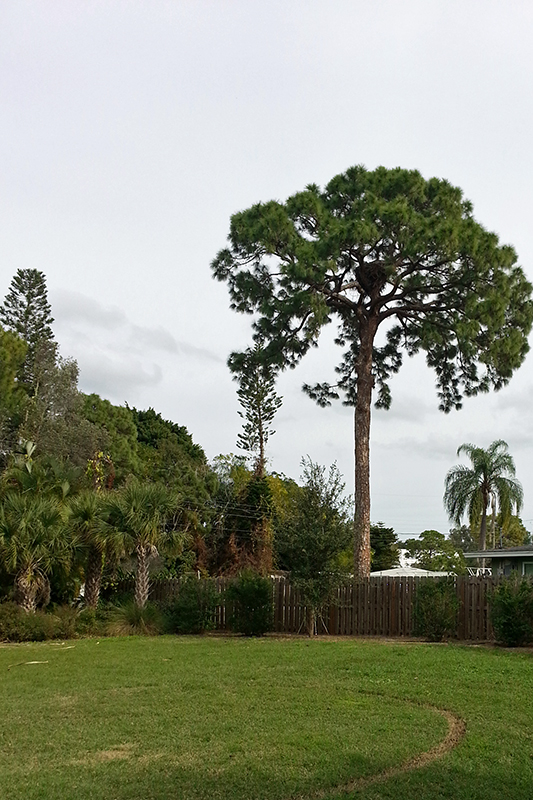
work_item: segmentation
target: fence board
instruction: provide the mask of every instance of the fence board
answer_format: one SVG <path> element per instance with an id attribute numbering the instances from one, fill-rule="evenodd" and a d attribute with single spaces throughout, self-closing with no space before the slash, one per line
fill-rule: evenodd
<path id="1" fill-rule="evenodd" d="M 369 635 L 399 637 L 412 635 L 414 599 L 420 583 L 433 578 L 393 577 L 374 578 L 350 582 L 338 588 L 329 606 L 324 607 L 317 620 L 317 632 L 326 635 Z M 458 576 L 455 580 L 455 588 L 460 604 L 457 622 L 457 638 L 461 640 L 487 640 L 494 637 L 490 621 L 489 606 L 492 588 L 499 582 L 498 578 L 486 577 Z M 279 633 L 306 633 L 306 608 L 299 590 L 292 586 L 287 578 L 277 577 L 273 580 L 272 595 L 274 610 L 274 630 Z M 162 603 L 176 597 L 179 592 L 180 581 L 175 579 L 153 582 L 150 593 L 150 600 Z M 223 631 L 228 628 L 229 621 L 223 594 L 229 580 L 222 578 L 211 579 L 220 598 L 216 611 L 216 628 Z M 117 586 L 117 592 L 133 592 L 133 581 L 127 580 Z"/>

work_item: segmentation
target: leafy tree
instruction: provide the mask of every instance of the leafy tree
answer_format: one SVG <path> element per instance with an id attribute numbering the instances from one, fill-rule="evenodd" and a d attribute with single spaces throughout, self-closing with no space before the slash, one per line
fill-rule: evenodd
<path id="1" fill-rule="evenodd" d="M 36 378 L 34 369 L 35 361 L 39 349 L 45 342 L 54 345 L 54 338 L 51 326 L 53 320 L 47 295 L 46 280 L 44 273 L 34 269 L 19 269 L 11 282 L 10 288 L 0 309 L 0 321 L 5 328 L 17 334 L 27 345 L 26 355 L 18 378 L 32 388 Z"/>
<path id="2" fill-rule="evenodd" d="M 151 408 L 144 410 L 129 407 L 137 432 L 137 452 L 140 465 L 139 475 L 143 479 L 163 483 L 180 494 L 183 520 L 193 539 L 192 552 L 188 551 L 188 558 L 194 553 L 194 569 L 205 573 L 207 559 L 205 536 L 212 517 L 211 497 L 215 487 L 216 479 L 208 464 L 204 451 L 200 445 L 195 443 L 187 428 L 165 419 Z M 183 564 L 171 563 L 171 559 L 167 559 L 167 567 L 171 569 L 182 568 Z"/>
<path id="3" fill-rule="evenodd" d="M 467 514 L 472 528 L 479 527 L 479 548 L 485 551 L 487 535 L 487 517 L 490 505 L 492 509 L 492 537 L 494 541 L 494 528 L 497 509 L 502 515 L 502 521 L 508 520 L 514 506 L 519 512 L 522 504 L 523 492 L 521 485 L 515 478 L 515 467 L 513 458 L 508 452 L 508 445 L 502 440 L 496 440 L 486 450 L 468 443 L 461 445 L 458 449 L 457 454 L 465 453 L 471 461 L 471 466 L 458 465 L 449 470 L 445 479 L 444 505 L 451 520 L 459 525 L 463 516 Z"/>
<path id="4" fill-rule="evenodd" d="M 264 478 L 266 461 L 265 450 L 268 440 L 275 432 L 270 426 L 276 413 L 282 404 L 282 398 L 275 393 L 275 376 L 271 368 L 262 360 L 260 344 L 251 349 L 247 350 L 239 361 L 237 376 L 239 382 L 238 397 L 243 410 L 238 412 L 243 420 L 243 428 L 237 439 L 237 447 L 256 456 L 254 470 L 258 478 Z"/>
<path id="5" fill-rule="evenodd" d="M 457 617 L 460 605 L 453 579 L 449 578 L 441 578 L 437 580 L 429 579 L 421 582 L 416 591 L 413 610 L 413 631 L 415 635 L 426 637 L 428 641 L 442 641 L 449 636 L 456 634 L 457 622 Z"/>
<path id="6" fill-rule="evenodd" d="M 525 578 L 520 577 L 515 573 L 494 587 L 490 599 L 490 617 L 495 633 L 497 641 L 506 646 L 511 647 L 522 646 L 533 641 L 533 584 Z"/>
<path id="7" fill-rule="evenodd" d="M 274 620 L 274 609 L 272 583 L 270 579 L 260 575 L 251 570 L 244 570 L 230 583 L 226 591 L 226 597 L 231 609 L 229 622 L 233 631 L 241 633 L 247 636 L 262 636 L 272 629 Z"/>
<path id="8" fill-rule="evenodd" d="M 308 608 L 307 628 L 309 637 L 314 633 L 317 614 L 346 575 L 341 566 L 340 557 L 342 552 L 348 545 L 351 536 L 347 516 L 349 502 L 344 496 L 344 483 L 336 465 L 332 465 L 327 474 L 325 468 L 307 459 L 302 460 L 304 485 L 296 495 L 292 513 L 279 533 L 277 544 L 281 565 L 290 571 L 291 582 L 301 590 L 304 601 Z"/>
<path id="9" fill-rule="evenodd" d="M 11 331 L 0 328 L 0 458 L 4 459 L 11 450 L 16 440 L 16 433 L 23 418 L 23 412 L 26 395 L 18 380 L 24 361 L 27 349 L 26 343 L 17 335 Z"/>
<path id="10" fill-rule="evenodd" d="M 446 539 L 444 535 L 435 530 L 426 530 L 421 533 L 418 539 L 412 538 L 404 541 L 403 546 L 411 558 L 416 559 L 414 566 L 431 571 L 444 571 L 462 574 L 466 572 L 466 566 L 462 552 L 458 552 L 450 540 Z"/>
<path id="11" fill-rule="evenodd" d="M 226 575 L 237 574 L 244 570 L 251 570 L 256 573 L 269 574 L 273 566 L 273 521 L 274 511 L 272 489 L 272 480 L 270 476 L 260 477 L 248 469 L 242 457 L 232 455 L 216 457 L 213 467 L 218 480 L 212 496 L 213 512 L 207 543 L 210 550 L 209 559 L 212 571 Z"/>
<path id="12" fill-rule="evenodd" d="M 25 611 L 34 613 L 39 597 L 46 603 L 50 595 L 50 586 L 48 577 L 54 566 L 61 564 L 67 569 L 69 565 L 72 550 L 70 541 L 65 530 L 62 508 L 59 502 L 53 497 L 44 497 L 31 493 L 19 493 L 12 491 L 3 498 L 0 508 L 0 553 L 6 571 L 14 575 L 16 600 Z"/>
<path id="13" fill-rule="evenodd" d="M 31 395 L 26 402 L 24 418 L 18 430 L 19 439 L 34 441 L 39 453 L 71 464 L 80 468 L 85 468 L 87 462 L 96 450 L 100 449 L 105 438 L 104 431 L 85 417 L 83 410 L 83 396 L 78 389 L 79 369 L 75 359 L 63 359 L 57 356 L 55 348 L 43 345 L 37 352 L 34 364 L 35 384 Z"/>
<path id="14" fill-rule="evenodd" d="M 532 288 L 517 265 L 513 248 L 499 245 L 497 237 L 475 221 L 470 203 L 463 199 L 461 190 L 436 177 L 426 181 L 417 171 L 379 168 L 371 173 L 359 165 L 332 179 L 323 191 L 314 184 L 282 203 L 275 201 L 256 205 L 232 216 L 228 248 L 221 251 L 212 263 L 215 278 L 228 282 L 232 309 L 253 315 L 254 338 L 264 345 L 262 360 L 274 369 L 294 367 L 309 349 L 317 345 L 321 329 L 333 320 L 338 324 L 337 343 L 344 350 L 336 382 L 303 387 L 311 397 L 324 406 L 343 393 L 345 403 L 355 408 L 355 573 L 366 578 L 370 569 L 370 519 L 369 444 L 372 395 L 377 390 L 377 407 L 389 408 L 391 398 L 388 379 L 401 368 L 403 349 L 409 356 L 425 350 L 428 365 L 435 370 L 441 410 L 460 408 L 463 394 L 469 396 L 505 385 L 528 351 L 527 337 L 533 320 Z M 229 367 L 238 369 L 242 356 L 232 354 Z"/>
<path id="15" fill-rule="evenodd" d="M 182 550 L 186 539 L 185 530 L 178 530 L 179 498 L 162 484 L 152 483 L 141 483 L 131 480 L 109 498 L 107 508 L 109 515 L 109 523 L 115 527 L 122 539 L 124 551 L 135 555 L 137 565 L 135 579 L 135 605 L 143 609 L 148 599 L 149 591 L 149 562 L 161 550 L 165 549 L 177 552 Z"/>
<path id="16" fill-rule="evenodd" d="M 500 512 L 496 515 L 495 520 L 492 514 L 487 517 L 487 527 L 490 537 L 490 548 L 496 548 L 500 546 L 504 548 L 518 546 L 530 543 L 530 535 L 519 516 L 512 514 L 506 516 Z"/>
<path id="17" fill-rule="evenodd" d="M 100 443 L 99 450 L 104 451 L 109 457 L 114 466 L 117 483 L 123 482 L 130 475 L 138 476 L 142 474 L 142 465 L 139 455 L 137 436 L 137 429 L 132 411 L 127 407 L 113 405 L 108 400 L 100 398 L 96 393 L 83 396 L 83 414 L 84 418 L 102 430 L 104 435 Z"/>
<path id="18" fill-rule="evenodd" d="M 456 550 L 464 553 L 472 551 L 476 549 L 477 543 L 476 538 L 469 526 L 465 525 L 461 525 L 450 529 L 447 539 L 448 538 Z"/>
<path id="19" fill-rule="evenodd" d="M 199 464 L 205 464 L 205 454 L 200 445 L 194 443 L 192 437 L 185 426 L 181 426 L 171 421 L 166 420 L 152 408 L 143 411 L 126 406 L 131 413 L 137 432 L 138 442 L 153 449 L 158 449 L 163 441 L 175 440 L 189 459 Z"/>
<path id="20" fill-rule="evenodd" d="M 387 570 L 399 565 L 399 540 L 392 527 L 386 528 L 382 522 L 378 522 L 377 525 L 371 525 L 370 532 L 370 540 L 372 552 L 372 571 Z"/>

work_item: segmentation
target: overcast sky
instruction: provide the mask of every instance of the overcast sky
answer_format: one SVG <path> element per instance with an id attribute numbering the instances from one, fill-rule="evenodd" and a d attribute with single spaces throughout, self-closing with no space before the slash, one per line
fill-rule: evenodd
<path id="1" fill-rule="evenodd" d="M 235 451 L 240 424 L 235 388 L 225 364 L 228 354 L 250 342 L 249 321 L 230 310 L 226 286 L 211 279 L 210 262 L 226 242 L 231 214 L 259 201 L 282 200 L 311 182 L 322 185 L 352 165 L 414 168 L 462 187 L 479 221 L 515 247 L 525 272 L 533 281 L 533 155 L 533 2 L 513 0 L 260 0 L 123 0 L 2 0 L 0 7 L 0 129 L 2 161 L 0 188 L 0 296 L 5 294 L 18 268 L 35 268 L 45 272 L 62 354 L 78 359 L 81 389 L 121 404 L 155 408 L 165 417 L 185 426 L 210 457 Z M 529 530 L 533 524 L 533 357 L 532 353 L 507 387 L 498 394 L 467 400 L 461 412 L 438 413 L 434 377 L 421 358 L 407 363 L 393 382 L 393 408 L 373 414 L 371 447 L 372 517 L 410 536 L 432 527 L 446 533 L 449 526 L 442 504 L 444 477 L 463 441 L 484 447 L 500 437 L 509 443 L 525 493 L 524 520 Z M 284 400 L 269 448 L 271 469 L 299 478 L 302 455 L 327 465 L 336 460 L 350 489 L 353 479 L 353 422 L 351 410 L 340 405 L 321 410 L 300 391 L 302 383 L 328 379 L 337 358 L 328 333 L 321 347 L 279 381 Z"/>

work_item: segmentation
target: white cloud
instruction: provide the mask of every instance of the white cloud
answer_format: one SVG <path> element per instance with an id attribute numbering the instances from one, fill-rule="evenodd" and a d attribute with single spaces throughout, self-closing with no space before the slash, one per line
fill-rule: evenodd
<path id="1" fill-rule="evenodd" d="M 79 292 L 61 290 L 51 296 L 55 319 L 54 328 L 63 353 L 75 357 L 80 367 L 80 388 L 84 391 L 97 393 L 120 402 L 146 387 L 155 388 L 162 382 L 165 370 L 163 364 L 169 357 L 200 360 L 221 363 L 221 358 L 211 351 L 186 342 L 179 341 L 163 326 L 148 327 L 133 323 L 119 306 L 108 306 Z"/>

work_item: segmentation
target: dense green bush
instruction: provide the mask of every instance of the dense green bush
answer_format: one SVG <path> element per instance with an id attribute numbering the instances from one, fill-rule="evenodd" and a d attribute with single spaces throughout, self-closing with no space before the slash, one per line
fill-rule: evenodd
<path id="1" fill-rule="evenodd" d="M 178 596 L 164 607 L 164 612 L 167 623 L 167 629 L 170 633 L 187 634 L 198 634 L 212 629 L 215 624 L 215 614 L 217 605 L 219 601 L 219 596 L 212 582 L 208 580 L 199 580 L 195 578 L 187 578 L 181 583 Z"/>
<path id="2" fill-rule="evenodd" d="M 271 580 L 251 571 L 243 571 L 235 580 L 231 582 L 226 591 L 226 597 L 231 609 L 229 622 L 232 630 L 247 636 L 261 636 L 273 628 L 273 597 Z"/>
<path id="3" fill-rule="evenodd" d="M 133 601 L 128 601 L 122 605 L 116 606 L 109 611 L 109 620 L 107 628 L 109 635 L 116 636 L 141 634 L 153 636 L 163 633 L 165 625 L 164 617 L 163 613 L 159 607 L 152 603 L 146 603 L 145 607 L 140 607 Z"/>
<path id="4" fill-rule="evenodd" d="M 533 641 L 533 584 L 526 578 L 516 575 L 512 575 L 494 588 L 490 601 L 490 616 L 497 641 L 506 646 L 512 647 L 524 645 Z"/>
<path id="5" fill-rule="evenodd" d="M 103 635 L 107 632 L 109 612 L 104 609 L 96 611 L 85 609 L 80 611 L 69 605 L 58 606 L 46 611 L 38 610 L 34 613 L 28 613 L 15 603 L 11 601 L 0 603 L 0 640 L 13 642 L 40 641 L 55 639 L 68 639 L 90 635 Z"/>
<path id="6" fill-rule="evenodd" d="M 414 603 L 414 626 L 413 631 L 415 635 L 424 637 L 429 641 L 437 642 L 455 634 L 457 625 L 457 615 L 460 605 L 459 599 L 457 597 L 453 578 L 445 578 L 439 579 L 427 578 L 421 582 L 417 590 Z"/>
<path id="7" fill-rule="evenodd" d="M 40 611 L 33 613 L 27 613 L 14 602 L 5 602 L 0 604 L 0 639 L 4 641 L 16 642 L 35 641 L 43 641 L 49 639 L 57 638 L 57 621 L 53 615 Z"/>

